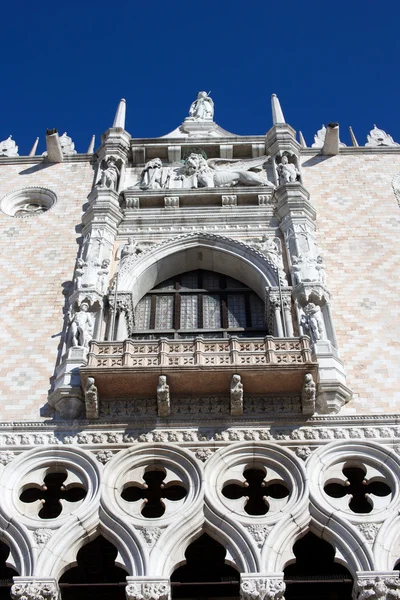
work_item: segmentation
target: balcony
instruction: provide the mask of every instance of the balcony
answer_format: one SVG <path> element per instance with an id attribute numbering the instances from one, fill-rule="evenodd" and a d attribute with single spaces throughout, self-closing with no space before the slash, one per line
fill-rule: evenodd
<path id="1" fill-rule="evenodd" d="M 92 341 L 88 356 L 88 364 L 80 369 L 82 384 L 84 388 L 88 376 L 94 377 L 101 397 L 106 398 L 133 396 L 155 396 L 158 376 L 162 374 L 167 375 L 172 394 L 196 394 L 194 395 L 228 394 L 231 377 L 235 373 L 240 373 L 246 394 L 275 394 L 289 393 L 300 394 L 305 374 L 311 372 L 316 380 L 317 363 L 312 360 L 308 337 L 278 338 L 267 336 L 262 338 L 244 338 L 232 337 L 225 339 L 212 339 L 197 337 L 190 340 L 176 340 L 164 338 L 157 340 L 127 340 L 123 342 L 104 342 Z"/>

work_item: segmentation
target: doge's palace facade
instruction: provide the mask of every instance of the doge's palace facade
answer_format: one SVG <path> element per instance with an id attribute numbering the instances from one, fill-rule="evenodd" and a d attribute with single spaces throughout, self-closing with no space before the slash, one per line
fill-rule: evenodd
<path id="1" fill-rule="evenodd" d="M 0 144 L 0 200 L 2 327 L 0 374 L 0 597 L 34 600 L 117 596 L 128 600 L 221 597 L 248 600 L 314 598 L 399 599 L 400 523 L 399 322 L 398 285 L 400 218 L 400 145 L 375 125 L 361 147 L 351 130 L 353 147 L 340 142 L 337 122 L 320 128 L 311 147 L 286 123 L 277 96 L 272 96 L 272 126 L 265 136 L 238 136 L 222 129 L 214 119 L 214 100 L 205 92 L 199 92 L 182 124 L 175 131 L 156 139 L 136 139 L 125 130 L 125 100 L 120 101 L 113 125 L 103 135 L 96 153 L 93 140 L 86 154 L 78 154 L 69 135 L 48 130 L 45 155 L 20 156 L 11 137 Z"/>

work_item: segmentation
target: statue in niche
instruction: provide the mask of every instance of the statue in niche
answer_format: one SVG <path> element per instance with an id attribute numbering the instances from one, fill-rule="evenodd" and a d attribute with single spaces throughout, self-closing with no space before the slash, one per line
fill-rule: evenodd
<path id="1" fill-rule="evenodd" d="M 309 373 L 304 376 L 304 382 L 302 390 L 302 402 L 303 412 L 308 414 L 312 414 L 315 412 L 316 390 L 316 385 L 313 379 L 313 375 Z"/>
<path id="2" fill-rule="evenodd" d="M 197 99 L 192 103 L 189 110 L 189 114 L 193 119 L 201 121 L 206 120 L 212 120 L 214 115 L 214 103 L 210 96 L 205 91 L 200 91 L 197 95 Z"/>
<path id="3" fill-rule="evenodd" d="M 70 136 L 67 135 L 67 132 L 64 132 L 62 136 L 59 137 L 59 141 L 61 146 L 62 154 L 65 156 L 76 155 L 77 151 L 75 150 L 75 146 Z"/>
<path id="4" fill-rule="evenodd" d="M 300 322 L 302 326 L 310 337 L 311 341 L 315 343 L 322 339 L 324 335 L 324 330 L 321 311 L 320 307 L 310 302 L 303 309 L 304 313 L 301 318 L 301 322 Z"/>
<path id="5" fill-rule="evenodd" d="M 98 418 L 99 409 L 99 405 L 98 390 L 93 377 L 88 377 L 85 390 L 85 395 L 86 417 L 89 419 L 94 418 Z"/>
<path id="6" fill-rule="evenodd" d="M 120 256 L 121 264 L 121 265 L 125 263 L 131 256 L 135 256 L 143 251 L 141 249 L 137 247 L 137 244 L 135 240 L 134 241 L 132 237 L 129 237 L 127 243 L 122 247 Z"/>
<path id="7" fill-rule="evenodd" d="M 315 267 L 318 273 L 318 280 L 321 284 L 325 285 L 326 281 L 325 268 L 324 260 L 322 256 L 318 254 L 316 261 L 316 265 Z"/>
<path id="8" fill-rule="evenodd" d="M 170 415 L 170 397 L 169 386 L 167 383 L 167 377 L 164 375 L 160 375 L 158 380 L 157 393 L 157 399 L 158 415 L 162 417 L 166 417 Z"/>
<path id="9" fill-rule="evenodd" d="M 237 185 L 250 186 L 267 186 L 275 189 L 275 185 L 262 176 L 252 170 L 263 172 L 263 164 L 269 159 L 265 156 L 259 157 L 255 159 L 206 159 L 200 154 L 192 152 L 186 159 L 184 165 L 176 171 L 175 179 L 183 181 L 182 188 L 189 188 L 233 187 Z M 168 187 L 174 187 L 173 184 Z"/>
<path id="10" fill-rule="evenodd" d="M 97 187 L 108 188 L 115 191 L 117 190 L 118 182 L 120 174 L 120 171 L 117 165 L 117 160 L 114 156 L 110 156 L 106 160 L 102 162 L 100 179 L 96 185 Z"/>
<path id="11" fill-rule="evenodd" d="M 88 313 L 89 305 L 87 302 L 82 302 L 78 311 L 74 315 L 71 322 L 70 330 L 72 346 L 79 347 L 88 348 L 93 336 L 93 329 L 94 325 L 92 315 Z"/>
<path id="12" fill-rule="evenodd" d="M 109 259 L 104 259 L 101 264 L 100 266 L 100 270 L 98 272 L 98 287 L 101 294 L 104 294 L 106 290 L 108 278 L 110 261 Z"/>
<path id="13" fill-rule="evenodd" d="M 141 178 L 139 182 L 139 187 L 144 190 L 151 190 L 166 189 L 169 176 L 169 169 L 163 169 L 163 165 L 160 158 L 154 158 L 146 163 L 145 167 L 141 173 Z"/>
<path id="14" fill-rule="evenodd" d="M 236 416 L 243 415 L 243 385 L 241 381 L 241 376 L 237 374 L 234 374 L 231 379 L 230 392 L 230 407 L 231 415 Z"/>
<path id="15" fill-rule="evenodd" d="M 13 140 L 11 135 L 5 140 L 0 142 L 0 156 L 12 157 L 17 156 L 18 156 L 18 146 L 17 146 L 15 141 Z"/>
<path id="16" fill-rule="evenodd" d="M 375 124 L 373 129 L 367 137 L 366 147 L 398 147 L 399 145 L 398 143 L 394 142 L 393 138 L 383 130 L 378 129 Z"/>
<path id="17" fill-rule="evenodd" d="M 277 171 L 279 179 L 279 184 L 281 185 L 289 183 L 296 182 L 300 177 L 300 172 L 294 163 L 289 162 L 288 156 L 284 154 L 281 159 L 281 162 L 277 164 Z"/>

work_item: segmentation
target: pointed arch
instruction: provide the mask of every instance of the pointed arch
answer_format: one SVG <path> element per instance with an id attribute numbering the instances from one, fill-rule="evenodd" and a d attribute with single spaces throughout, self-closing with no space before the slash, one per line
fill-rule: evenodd
<path id="1" fill-rule="evenodd" d="M 159 283 L 180 273 L 200 269 L 218 272 L 239 280 L 255 291 L 261 299 L 265 301 L 265 288 L 279 286 L 277 269 L 265 256 L 247 244 L 222 236 L 198 232 L 171 239 L 158 245 L 154 246 L 144 253 L 129 258 L 122 266 L 119 276 L 118 287 L 118 292 L 131 292 L 134 306 L 151 289 Z"/>

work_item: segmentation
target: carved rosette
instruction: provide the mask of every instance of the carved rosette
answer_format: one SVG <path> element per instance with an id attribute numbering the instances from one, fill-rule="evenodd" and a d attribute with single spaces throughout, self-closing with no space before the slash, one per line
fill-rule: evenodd
<path id="1" fill-rule="evenodd" d="M 59 596 L 59 588 L 55 579 L 42 579 L 15 577 L 14 580 L 14 584 L 11 589 L 11 598 L 14 600 L 58 600 Z"/>
<path id="2" fill-rule="evenodd" d="M 283 580 L 283 573 L 271 574 L 266 575 L 258 574 L 242 576 L 241 578 L 240 593 L 241 600 L 284 600 L 284 594 L 286 586 Z"/>
<path id="3" fill-rule="evenodd" d="M 400 597 L 400 582 L 397 572 L 358 572 L 356 583 L 355 581 L 353 596 L 354 600 L 394 600 Z"/>
<path id="4" fill-rule="evenodd" d="M 126 596 L 127 600 L 170 600 L 170 583 L 168 579 L 141 578 L 127 577 Z"/>

